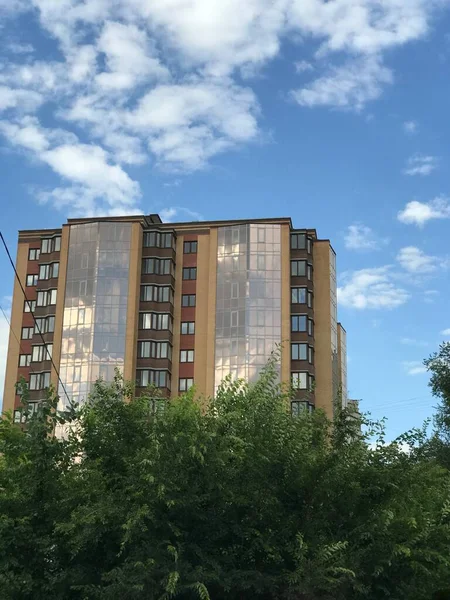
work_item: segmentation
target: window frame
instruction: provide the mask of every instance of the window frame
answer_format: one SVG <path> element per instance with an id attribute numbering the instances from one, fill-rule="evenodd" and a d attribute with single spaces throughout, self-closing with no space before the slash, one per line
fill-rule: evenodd
<path id="1" fill-rule="evenodd" d="M 174 272 L 174 264 L 172 258 L 163 257 L 142 257 L 142 275 L 156 275 L 158 276 L 171 275 L 173 276 Z M 148 265 L 153 264 L 153 270 L 149 270 Z"/>
<path id="2" fill-rule="evenodd" d="M 180 335 L 195 335 L 195 321 L 183 321 L 181 322 L 180 331 Z M 183 333 L 183 325 L 187 325 L 186 326 L 187 331 Z M 191 327 L 192 325 L 192 332 L 190 331 Z"/>
<path id="3" fill-rule="evenodd" d="M 182 275 L 182 279 L 185 280 L 196 280 L 197 278 L 197 267 L 183 267 Z"/>
<path id="4" fill-rule="evenodd" d="M 26 313 L 34 313 L 34 312 L 36 308 L 36 300 L 25 300 L 24 303 L 24 308 L 23 312 Z"/>
<path id="5" fill-rule="evenodd" d="M 37 373 L 31 373 L 29 380 L 29 391 L 37 391 L 44 390 L 49 387 L 50 387 L 51 381 L 50 375 L 50 371 L 45 371 Z M 32 382 L 36 382 L 36 384 L 32 385 Z M 36 387 L 33 386 L 36 385 Z"/>
<path id="6" fill-rule="evenodd" d="M 136 371 L 136 387 L 141 388 L 146 388 L 152 386 L 158 389 L 163 389 L 165 388 L 170 389 L 170 385 L 171 379 L 169 371 L 166 369 L 138 368 Z M 142 374 L 147 372 L 147 382 L 143 384 Z M 161 374 L 164 374 L 164 380 L 161 379 Z M 138 373 L 140 374 L 138 378 Z"/>
<path id="7" fill-rule="evenodd" d="M 41 243 L 40 254 L 50 254 L 54 252 L 60 252 L 61 246 L 61 235 L 56 235 L 50 237 L 42 238 Z M 42 249 L 44 245 L 46 249 Z"/>
<path id="8" fill-rule="evenodd" d="M 182 294 L 181 301 L 181 305 L 183 308 L 194 307 L 196 306 L 196 294 Z M 188 303 L 185 303 L 185 299 L 186 301 Z"/>
<path id="9" fill-rule="evenodd" d="M 187 392 L 194 384 L 194 378 L 189 377 L 185 377 L 183 378 L 179 378 L 179 382 L 178 389 L 181 392 Z M 182 387 L 182 382 L 184 382 L 183 386 Z M 188 382 L 192 382 L 189 385 Z"/>
<path id="10" fill-rule="evenodd" d="M 34 334 L 34 327 L 22 327 L 21 332 L 21 339 L 23 340 L 27 340 L 32 339 L 32 338 Z M 26 331 L 27 332 L 26 336 L 24 336 L 24 332 Z M 30 336 L 30 332 L 31 330 L 31 334 Z"/>
<path id="11" fill-rule="evenodd" d="M 184 350 L 180 350 L 180 363 L 193 363 L 195 359 L 195 353 L 194 349 L 182 349 Z"/>
<path id="12" fill-rule="evenodd" d="M 291 250 L 306 250 L 307 248 L 307 234 L 304 232 L 292 232 L 291 235 L 290 246 Z M 304 240 L 304 244 L 300 246 L 298 243 L 299 238 L 303 238 Z M 295 243 L 292 242 L 295 240 Z"/>
<path id="13" fill-rule="evenodd" d="M 50 361 L 52 357 L 53 343 L 49 343 L 47 344 L 37 344 L 32 346 L 31 362 L 35 363 L 37 362 Z M 36 351 L 37 358 L 34 357 Z"/>
<path id="14" fill-rule="evenodd" d="M 36 287 L 38 283 L 39 279 L 39 275 L 37 274 L 27 274 L 26 279 L 26 287 Z M 32 283 L 29 282 L 32 281 Z"/>
<path id="15" fill-rule="evenodd" d="M 291 277 L 306 277 L 307 275 L 307 268 L 308 264 L 307 260 L 303 259 L 291 259 Z M 299 265 L 300 263 L 304 265 L 304 273 L 299 273 Z"/>
<path id="16" fill-rule="evenodd" d="M 308 289 L 304 286 L 292 286 L 291 289 L 291 304 L 307 304 L 308 294 Z M 299 301 L 298 299 L 300 290 L 304 293 L 304 301 Z M 297 294 L 297 300 L 294 300 L 294 292 L 298 293 Z"/>
<path id="17" fill-rule="evenodd" d="M 29 367 L 31 362 L 31 354 L 19 354 L 19 358 L 18 365 L 19 368 L 25 367 Z M 23 363 L 25 364 L 20 364 Z"/>
<path id="18" fill-rule="evenodd" d="M 197 254 L 198 252 L 198 242 L 199 241 L 196 240 L 192 241 L 184 241 L 183 244 L 183 254 Z"/>
<path id="19" fill-rule="evenodd" d="M 39 260 L 40 254 L 40 248 L 29 248 L 28 256 L 28 260 L 30 261 L 34 261 Z"/>

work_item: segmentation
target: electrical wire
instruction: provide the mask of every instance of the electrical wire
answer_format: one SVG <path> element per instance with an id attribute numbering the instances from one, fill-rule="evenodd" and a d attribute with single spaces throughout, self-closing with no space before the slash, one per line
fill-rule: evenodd
<path id="1" fill-rule="evenodd" d="M 21 281 L 15 265 L 5 240 L 3 235 L 0 230 L 0 238 L 2 242 L 6 252 L 11 265 L 14 271 L 17 282 L 18 281 L 26 302 L 29 303 L 25 290 Z M 60 377 L 58 369 L 57 369 L 52 356 L 49 356 L 52 365 L 58 378 L 58 380 L 64 392 L 69 404 L 71 404 L 71 402 L 65 387 Z M 45 348 L 46 348 L 46 343 L 42 333 L 34 315 L 35 314 L 31 312 L 32 317 L 35 324 L 35 331 L 37 330 L 40 336 Z M 49 355 L 48 350 L 47 353 Z"/>

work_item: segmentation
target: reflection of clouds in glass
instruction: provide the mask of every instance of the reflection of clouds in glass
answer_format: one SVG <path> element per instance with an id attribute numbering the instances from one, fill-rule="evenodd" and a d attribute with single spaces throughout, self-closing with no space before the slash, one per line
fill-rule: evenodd
<path id="1" fill-rule="evenodd" d="M 218 236 L 216 307 L 216 345 L 215 360 L 216 370 L 215 383 L 217 387 L 225 376 L 231 374 L 233 378 L 243 378 L 253 382 L 266 363 L 275 347 L 281 340 L 281 231 L 279 225 L 255 224 L 219 228 Z"/>
<path id="2" fill-rule="evenodd" d="M 75 402 L 82 402 L 89 393 L 92 383 L 99 378 L 112 381 L 115 367 L 123 368 L 124 362 L 131 232 L 131 223 L 88 223 L 71 226 L 70 233 L 60 368 L 61 378 L 69 396 Z"/>

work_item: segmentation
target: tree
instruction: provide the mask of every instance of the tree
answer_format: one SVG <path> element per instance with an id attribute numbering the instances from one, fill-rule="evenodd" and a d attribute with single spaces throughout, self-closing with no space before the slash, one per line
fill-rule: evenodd
<path id="1" fill-rule="evenodd" d="M 138 399 L 118 376 L 111 386 L 98 381 L 88 402 L 63 417 L 56 414 L 53 393 L 23 431 L 7 417 L 0 424 L 0 598 L 11 599 L 180 599 L 244 600 L 298 600 L 429 599 L 434 591 L 450 587 L 450 473 L 420 451 L 403 452 L 399 443 L 383 444 L 383 425 L 367 422 L 368 435 L 378 434 L 375 449 L 354 433 L 357 424 L 339 409 L 332 424 L 321 411 L 292 418 L 289 411 L 290 393 L 276 383 L 276 368 L 272 361 L 255 385 L 226 381 L 204 410 L 189 393 L 166 404 L 154 403 L 152 391 Z M 420 446 L 421 432 L 411 432 L 400 441 Z M 64 440 L 51 435 L 59 424 L 69 429 Z"/>
<path id="2" fill-rule="evenodd" d="M 431 375 L 430 380 L 430 385 L 433 395 L 440 400 L 434 420 L 435 424 L 435 430 L 434 435 L 430 441 L 429 447 L 436 457 L 439 462 L 448 469 L 450 469 L 450 342 L 440 344 L 439 351 L 432 354 L 424 363 Z"/>

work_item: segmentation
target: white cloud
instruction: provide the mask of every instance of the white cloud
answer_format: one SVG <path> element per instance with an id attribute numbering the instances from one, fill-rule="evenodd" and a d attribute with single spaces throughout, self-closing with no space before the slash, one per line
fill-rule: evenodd
<path id="1" fill-rule="evenodd" d="M 413 338 L 411 338 L 405 337 L 400 340 L 403 345 L 408 345 L 418 347 L 425 347 L 429 346 L 429 343 L 425 341 L 417 340 Z"/>
<path id="2" fill-rule="evenodd" d="M 388 240 L 384 238 L 380 238 L 375 234 L 371 228 L 357 222 L 356 224 L 350 225 L 344 238 L 345 246 L 347 249 L 354 250 L 378 250 L 383 246 L 387 244 Z"/>
<path id="3" fill-rule="evenodd" d="M 428 369 L 424 366 L 422 362 L 418 361 L 403 361 L 402 364 L 407 374 L 412 376 L 426 373 Z"/>
<path id="4" fill-rule="evenodd" d="M 414 224 L 420 227 L 424 226 L 429 220 L 436 219 L 443 219 L 450 218 L 450 202 L 445 198 L 439 197 L 427 203 L 423 203 L 415 200 L 406 204 L 404 209 L 400 211 L 397 216 L 398 220 L 406 224 Z"/>
<path id="5" fill-rule="evenodd" d="M 429 304 L 433 304 L 437 295 L 440 293 L 436 290 L 429 289 L 431 290 L 425 290 L 424 293 L 424 302 L 428 303 Z"/>
<path id="6" fill-rule="evenodd" d="M 314 65 L 316 79 L 302 89 L 293 92 L 293 97 L 303 106 L 328 106 L 359 110 L 370 100 L 375 100 L 393 79 L 392 71 L 384 64 L 384 53 L 426 35 L 438 2 L 422 0 L 332 0 L 222 0 L 216 3 L 209 0 L 88 0 L 0 0 L 0 14 L 12 17 L 20 10 L 33 11 L 44 35 L 53 37 L 58 45 L 58 53 L 46 60 L 27 54 L 29 41 L 23 31 L 15 55 L 10 47 L 10 61 L 0 65 L 0 111 L 5 111 L 3 132 L 10 142 L 30 156 L 51 166 L 66 181 L 53 191 L 39 192 L 38 197 L 50 199 L 58 206 L 72 205 L 73 191 L 85 193 L 84 198 L 75 198 L 78 211 L 87 206 L 91 212 L 128 210 L 130 205 L 139 206 L 139 193 L 126 170 L 128 166 L 147 164 L 165 169 L 187 172 L 205 168 L 215 156 L 259 140 L 259 103 L 249 79 L 270 61 L 279 56 L 282 44 L 293 39 L 298 41 L 297 71 L 312 71 L 312 65 L 304 60 L 305 52 L 301 46 L 306 39 L 317 47 Z M 59 146 L 73 147 L 93 160 L 93 166 L 103 162 L 113 181 L 99 185 L 85 167 L 81 183 L 73 170 L 63 169 L 56 158 L 69 151 Z M 76 141 L 56 142 L 31 123 L 24 125 L 18 118 L 31 115 L 43 102 L 49 119 L 58 119 L 57 129 L 76 134 Z M 124 202 L 125 189 L 131 190 L 130 202 Z"/>
<path id="7" fill-rule="evenodd" d="M 418 125 L 416 121 L 407 121 L 403 123 L 403 128 L 404 132 L 410 135 L 417 133 L 418 129 Z"/>
<path id="8" fill-rule="evenodd" d="M 302 88 L 292 92 L 292 98 L 301 105 L 309 107 L 322 106 L 329 106 L 346 109 L 361 110 L 367 102 L 377 99 L 381 95 L 384 85 L 393 83 L 393 75 L 391 70 L 384 66 L 379 58 L 375 56 L 368 56 L 352 59 L 340 66 L 331 68 L 329 72 Z"/>
<path id="9" fill-rule="evenodd" d="M 9 42 L 11 43 L 7 44 L 6 49 L 10 52 L 14 54 L 29 54 L 33 52 L 34 52 L 34 48 L 32 44 L 27 44 L 16 42 Z"/>
<path id="10" fill-rule="evenodd" d="M 342 274 L 342 284 L 338 289 L 338 300 L 341 305 L 349 308 L 364 309 L 390 309 L 398 307 L 407 302 L 409 298 L 409 293 L 405 290 L 397 285 L 390 266 L 385 266 L 374 268 L 368 268 Z"/>
<path id="11" fill-rule="evenodd" d="M 301 60 L 294 63 L 294 66 L 297 73 L 301 73 L 305 72 L 312 71 L 314 70 L 314 66 L 309 62 L 305 60 Z"/>
<path id="12" fill-rule="evenodd" d="M 397 256 L 397 260 L 402 267 L 410 273 L 421 274 L 428 274 L 434 272 L 440 267 L 445 265 L 445 261 L 443 261 L 437 257 L 425 254 L 423 251 L 416 247 L 412 246 L 401 248 Z"/>
<path id="13" fill-rule="evenodd" d="M 446 328 L 448 329 L 445 329 L 440 332 L 441 334 L 442 335 L 446 337 L 450 337 L 450 328 Z"/>
<path id="14" fill-rule="evenodd" d="M 437 168 L 438 164 L 438 160 L 435 156 L 416 154 L 408 159 L 407 164 L 403 172 L 407 175 L 412 176 L 418 175 L 425 176 L 429 175 Z"/>
<path id="15" fill-rule="evenodd" d="M 203 216 L 199 213 L 186 208 L 177 206 L 177 207 L 164 208 L 158 212 L 163 222 L 184 221 L 199 221 L 203 220 Z"/>

